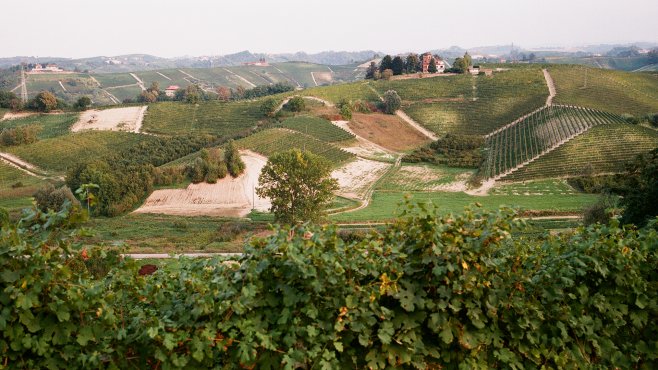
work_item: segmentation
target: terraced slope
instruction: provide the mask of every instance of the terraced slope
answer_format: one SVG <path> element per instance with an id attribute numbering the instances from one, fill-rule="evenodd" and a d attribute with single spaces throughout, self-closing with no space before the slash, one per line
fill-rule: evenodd
<path id="1" fill-rule="evenodd" d="M 637 116 L 641 116 L 649 113 L 658 112 L 658 73 L 632 73 L 575 66 L 561 66 L 555 65 L 548 68 L 555 82 L 557 93 L 554 102 L 558 104 L 576 105 L 621 114 L 627 113 Z"/>
<path id="2" fill-rule="evenodd" d="M 66 114 L 50 114 L 34 115 L 22 118 L 0 121 L 0 129 L 19 127 L 29 125 L 38 125 L 41 129 L 38 135 L 38 139 L 44 139 L 51 138 L 68 134 L 70 128 L 78 119 L 79 113 L 68 113 Z"/>
<path id="3" fill-rule="evenodd" d="M 179 135 L 191 133 L 203 133 L 224 136 L 232 136 L 248 132 L 256 126 L 259 120 L 263 118 L 259 101 L 225 103 L 216 101 L 208 101 L 194 105 L 180 102 L 167 102 L 150 105 L 144 119 L 142 130 L 146 132 L 165 135 Z"/>
<path id="4" fill-rule="evenodd" d="M 287 119 L 281 123 L 280 127 L 300 132 L 314 137 L 319 140 L 327 142 L 338 142 L 353 139 L 354 135 L 324 119 L 316 117 L 299 116 Z"/>
<path id="5" fill-rule="evenodd" d="M 495 73 L 491 76 L 463 76 L 439 77 L 426 79 L 397 81 L 384 85 L 380 85 L 380 89 L 395 88 L 402 90 L 401 97 L 407 103 L 402 108 L 409 116 L 440 136 L 449 133 L 476 135 L 485 135 L 544 105 L 549 92 L 541 69 L 537 67 L 523 67 Z"/>
<path id="6" fill-rule="evenodd" d="M 554 105 L 540 110 L 521 121 L 487 138 L 486 145 L 488 154 L 481 168 L 485 178 L 499 178 L 507 175 L 525 163 L 534 160 L 597 125 L 624 122 L 620 116 L 584 108 L 561 106 Z"/>
<path id="7" fill-rule="evenodd" d="M 625 162 L 632 159 L 639 154 L 648 152 L 658 146 L 658 132 L 645 127 L 617 123 L 593 127 L 585 133 L 509 175 L 503 178 L 504 181 L 521 181 L 533 179 L 576 176 L 588 174 L 619 172 L 623 171 Z"/>
<path id="8" fill-rule="evenodd" d="M 242 139 L 236 141 L 237 146 L 242 149 L 250 149 L 263 155 L 267 156 L 294 148 L 310 151 L 327 159 L 336 166 L 338 166 L 355 158 L 354 155 L 325 142 L 308 135 L 286 129 L 277 128 L 262 131 Z"/>

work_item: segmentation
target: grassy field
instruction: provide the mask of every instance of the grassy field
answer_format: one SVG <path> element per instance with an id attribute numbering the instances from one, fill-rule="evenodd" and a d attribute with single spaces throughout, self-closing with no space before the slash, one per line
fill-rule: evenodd
<path id="1" fill-rule="evenodd" d="M 121 101 L 127 99 L 131 99 L 135 100 L 141 93 L 142 91 L 140 87 L 136 85 L 131 85 L 133 86 L 128 86 L 116 88 L 110 88 L 106 90 L 109 92 Z"/>
<path id="2" fill-rule="evenodd" d="M 98 218 L 90 220 L 86 226 L 92 228 L 96 235 L 86 241 L 91 244 L 124 245 L 129 251 L 139 253 L 170 253 L 196 251 L 211 252 L 241 252 L 244 239 L 266 228 L 266 225 L 243 219 L 225 219 L 209 217 L 190 217 L 144 214 L 128 214 L 114 218 Z"/>
<path id="3" fill-rule="evenodd" d="M 628 113 L 639 116 L 658 111 L 658 73 L 632 73 L 591 68 L 579 66 L 561 66 L 555 65 L 548 68 L 555 83 L 557 92 L 554 103 L 583 106 L 618 114 Z"/>
<path id="4" fill-rule="evenodd" d="M 546 195 L 570 195 L 577 194 L 577 191 L 574 189 L 564 180 L 548 179 L 550 180 L 544 180 L 526 181 L 515 183 L 498 183 L 495 187 L 491 189 L 489 193 L 493 195 L 506 195 L 523 196 Z"/>
<path id="5" fill-rule="evenodd" d="M 524 210 L 538 210 L 562 212 L 580 212 L 586 206 L 596 202 L 598 196 L 589 194 L 525 196 L 504 195 L 472 196 L 459 192 L 390 192 L 376 191 L 368 207 L 358 211 L 331 216 L 331 221 L 342 222 L 358 222 L 392 220 L 398 213 L 399 206 L 404 199 L 405 195 L 411 195 L 412 201 L 425 202 L 431 201 L 438 206 L 442 212 L 461 212 L 465 206 L 478 202 L 486 209 L 496 209 L 503 205 L 518 207 Z"/>
<path id="6" fill-rule="evenodd" d="M 146 140 L 151 140 L 150 136 L 124 132 L 98 131 L 87 131 L 38 141 L 32 144 L 6 148 L 7 151 L 30 163 L 34 164 L 47 171 L 62 173 L 75 164 L 112 154 Z"/>
<path id="7" fill-rule="evenodd" d="M 632 159 L 638 154 L 647 152 L 654 148 L 658 147 L 658 131 L 653 130 L 645 127 L 626 124 L 609 124 L 595 127 L 558 148 L 508 176 L 504 177 L 504 181 L 519 181 L 532 179 L 582 175 L 587 174 L 618 172 L 623 171 L 625 162 Z"/>
<path id="8" fill-rule="evenodd" d="M 106 88 L 127 85 L 132 85 L 138 82 L 128 73 L 113 73 L 111 74 L 94 74 L 93 77 L 100 83 L 102 88 Z"/>
<path id="9" fill-rule="evenodd" d="M 45 114 L 29 116 L 24 118 L 15 119 L 4 121 L 0 121 L 0 131 L 5 128 L 11 128 L 29 125 L 37 125 L 41 127 L 41 130 L 38 135 L 38 139 L 48 139 L 68 134 L 71 126 L 78 120 L 79 114 L 77 113 L 69 113 L 65 114 Z"/>
<path id="10" fill-rule="evenodd" d="M 143 131 L 163 135 L 179 135 L 191 133 L 203 133 L 231 137 L 242 133 L 246 133 L 256 127 L 259 121 L 264 118 L 260 108 L 261 103 L 257 101 L 224 103 L 216 101 L 209 101 L 194 105 L 180 102 L 168 102 L 151 104 L 144 118 Z"/>
<path id="11" fill-rule="evenodd" d="M 26 207 L 31 204 L 31 197 L 37 189 L 46 184 L 46 181 L 33 176 L 28 175 L 24 172 L 0 161 L 0 207 L 4 207 L 12 210 Z"/>
<path id="12" fill-rule="evenodd" d="M 280 125 L 280 127 L 300 132 L 314 137 L 322 141 L 329 142 L 338 142 L 353 139 L 354 135 L 334 125 L 330 122 L 321 118 L 305 116 L 297 116 L 284 120 Z"/>
<path id="13" fill-rule="evenodd" d="M 474 172 L 473 170 L 421 163 L 417 164 L 404 163 L 399 167 L 394 168 L 379 181 L 376 186 L 376 190 L 391 191 L 433 191 L 438 190 L 442 187 L 459 180 L 464 180 Z"/>
<path id="14" fill-rule="evenodd" d="M 262 131 L 243 139 L 238 140 L 236 143 L 241 149 L 249 149 L 259 153 L 265 156 L 269 156 L 278 152 L 285 151 L 290 149 L 297 148 L 301 150 L 305 149 L 313 153 L 324 157 L 336 166 L 346 162 L 354 158 L 354 155 L 325 142 L 319 140 L 311 136 L 300 133 L 277 128 Z"/>
<path id="15" fill-rule="evenodd" d="M 375 102 L 379 101 L 378 95 L 371 88 L 367 82 L 353 82 L 355 83 L 342 84 L 327 86 L 306 89 L 300 92 L 302 95 L 318 97 L 336 104 L 342 99 L 346 99 L 350 101 L 354 101 L 358 100 Z"/>
<path id="16" fill-rule="evenodd" d="M 439 77 L 424 79 L 395 81 L 380 85 L 379 89 L 397 88 L 402 92 L 401 97 L 407 102 L 402 109 L 414 119 L 439 135 L 450 133 L 481 135 L 486 134 L 544 105 L 548 92 L 540 67 L 515 68 L 507 71 L 497 72 L 492 76 L 457 76 Z"/>

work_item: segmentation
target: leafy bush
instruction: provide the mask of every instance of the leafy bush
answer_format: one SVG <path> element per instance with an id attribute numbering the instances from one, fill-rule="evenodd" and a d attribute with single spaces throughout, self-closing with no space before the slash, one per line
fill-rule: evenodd
<path id="1" fill-rule="evenodd" d="M 66 202 L 79 206 L 79 202 L 68 187 L 64 186 L 56 188 L 51 184 L 49 184 L 44 187 L 37 190 L 33 196 L 39 209 L 44 212 L 51 210 L 56 212 L 60 211 Z"/>
<path id="2" fill-rule="evenodd" d="M 447 134 L 446 136 L 432 143 L 426 147 L 420 148 L 403 158 L 405 162 L 409 162 L 413 163 L 420 162 L 425 162 L 445 165 L 455 167 L 461 167 L 478 168 L 484 159 L 482 153 L 482 148 L 485 143 L 484 139 L 479 136 L 463 135 Z"/>
<path id="3" fill-rule="evenodd" d="M 38 135 L 41 130 L 41 125 L 32 124 L 11 128 L 3 129 L 0 133 L 0 145 L 7 146 L 12 146 L 35 143 L 38 139 Z"/>
<path id="4" fill-rule="evenodd" d="M 293 112 L 300 112 L 304 110 L 305 110 L 306 105 L 304 99 L 300 96 L 294 96 L 285 104 L 285 108 L 290 111 Z"/>
<path id="5" fill-rule="evenodd" d="M 388 114 L 394 114 L 401 106 L 401 98 L 395 90 L 390 90 L 385 92 L 383 100 L 384 112 Z"/>
<path id="6" fill-rule="evenodd" d="M 442 214 L 432 206 L 404 204 L 397 222 L 347 244 L 333 227 L 299 226 L 293 229 L 277 228 L 268 239 L 252 239 L 236 262 L 225 262 L 221 258 L 172 260 L 148 276 L 139 276 L 137 264 L 107 256 L 104 265 L 114 267 L 106 272 L 82 262 L 94 261 L 97 255 L 74 244 L 76 217 L 64 213 L 45 215 L 33 210 L 16 226 L 3 230 L 0 236 L 0 300 L 3 308 L 0 323 L 0 350 L 4 363 L 14 368 L 302 368 L 375 368 L 656 368 L 658 360 L 658 289 L 658 220 L 652 220 L 645 229 L 623 228 L 614 220 L 610 225 L 577 229 L 573 235 L 532 239 L 514 233 L 524 226 L 517 213 L 506 208 L 494 213 L 472 208 L 458 215 Z M 231 233 L 239 229 L 226 225 Z"/>

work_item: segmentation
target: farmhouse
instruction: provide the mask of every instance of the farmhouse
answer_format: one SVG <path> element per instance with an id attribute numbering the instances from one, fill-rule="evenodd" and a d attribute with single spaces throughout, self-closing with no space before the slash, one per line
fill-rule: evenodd
<path id="1" fill-rule="evenodd" d="M 265 58 L 260 58 L 259 61 L 255 62 L 247 62 L 243 63 L 243 65 L 250 66 L 264 66 L 262 67 L 269 66 L 269 65 Z"/>
<path id="2" fill-rule="evenodd" d="M 34 73 L 53 73 L 62 72 L 64 71 L 55 64 L 47 64 L 44 68 L 44 66 L 40 64 L 36 64 L 34 68 L 29 72 Z"/>
<path id="3" fill-rule="evenodd" d="M 177 90 L 181 88 L 180 87 L 176 85 L 169 85 L 165 90 L 165 95 L 169 97 L 174 97 Z"/>
<path id="4" fill-rule="evenodd" d="M 475 65 L 468 68 L 468 72 L 473 75 L 478 75 L 480 72 L 480 67 L 479 65 Z"/>
<path id="5" fill-rule="evenodd" d="M 428 73 L 431 60 L 434 60 L 437 68 L 437 73 L 443 73 L 445 70 L 445 65 L 444 61 L 443 61 L 437 57 L 432 55 L 431 53 L 426 53 L 421 56 L 421 62 L 422 72 L 424 73 Z"/>

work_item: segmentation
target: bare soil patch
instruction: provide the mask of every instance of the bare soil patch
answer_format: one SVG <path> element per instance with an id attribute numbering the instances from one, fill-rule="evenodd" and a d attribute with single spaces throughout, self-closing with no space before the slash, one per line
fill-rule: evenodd
<path id="1" fill-rule="evenodd" d="M 38 114 L 34 112 L 8 112 L 4 114 L 4 115 L 0 120 L 7 120 L 23 118 L 27 117 Z"/>
<path id="2" fill-rule="evenodd" d="M 351 133 L 356 135 L 355 140 L 347 144 L 341 146 L 343 149 L 360 157 L 369 158 L 373 158 L 379 160 L 390 161 L 394 161 L 397 153 L 382 147 L 360 136 L 350 129 L 348 121 L 332 121 L 332 124 L 342 128 Z"/>
<path id="3" fill-rule="evenodd" d="M 333 77 L 331 73 L 332 72 L 311 72 L 313 76 L 314 79 L 318 85 L 324 83 L 329 83 L 333 81 Z"/>
<path id="4" fill-rule="evenodd" d="M 101 130 L 116 131 L 139 132 L 147 105 L 140 107 L 134 107 L 118 108 L 102 110 L 89 110 L 82 113 L 79 120 L 70 128 L 74 132 L 85 130 Z"/>
<path id="5" fill-rule="evenodd" d="M 337 179 L 340 187 L 338 195 L 353 199 L 364 200 L 370 187 L 393 165 L 389 163 L 385 163 L 361 158 L 357 159 L 333 171 L 331 176 Z"/>
<path id="6" fill-rule="evenodd" d="M 378 113 L 365 114 L 359 113 L 355 113 L 348 125 L 351 130 L 358 135 L 370 141 L 387 149 L 395 151 L 403 151 L 413 149 L 428 143 L 430 140 L 424 135 L 410 126 L 396 115 L 389 115 Z"/>
<path id="7" fill-rule="evenodd" d="M 200 216 L 245 217 L 253 208 L 260 211 L 268 211 L 271 206 L 270 200 L 261 198 L 256 195 L 254 190 L 258 185 L 258 178 L 262 169 L 267 162 L 267 158 L 250 151 L 241 151 L 241 156 L 246 166 L 245 173 L 236 178 L 228 176 L 214 184 L 203 183 L 191 184 L 185 189 L 166 189 L 154 191 L 145 202 L 135 213 L 150 213 L 189 216 Z"/>

